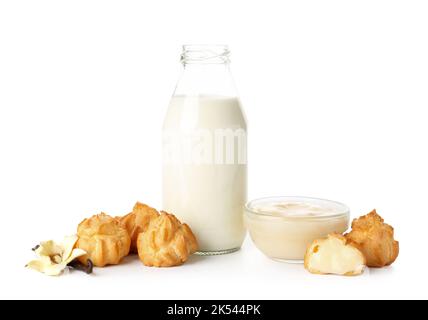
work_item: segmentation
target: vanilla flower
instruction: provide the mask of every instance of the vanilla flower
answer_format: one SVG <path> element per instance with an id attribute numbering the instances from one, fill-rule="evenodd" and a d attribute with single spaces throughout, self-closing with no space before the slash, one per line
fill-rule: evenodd
<path id="1" fill-rule="evenodd" d="M 63 238 L 65 239 L 61 242 L 56 242 L 52 240 L 42 242 L 34 250 L 38 257 L 38 259 L 30 262 L 25 266 L 50 276 L 56 276 L 61 274 L 68 264 L 78 257 L 85 255 L 86 251 L 74 247 L 78 239 L 79 238 L 75 235 Z"/>

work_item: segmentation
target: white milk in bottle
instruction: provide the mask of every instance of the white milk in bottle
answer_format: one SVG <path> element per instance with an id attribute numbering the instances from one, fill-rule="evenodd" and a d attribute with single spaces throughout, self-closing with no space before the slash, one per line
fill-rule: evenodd
<path id="1" fill-rule="evenodd" d="M 232 252 L 240 248 L 245 236 L 243 213 L 246 197 L 247 171 L 247 133 L 246 123 L 239 100 L 235 92 L 229 69 L 229 52 L 226 46 L 204 46 L 192 45 L 183 47 L 182 61 L 184 65 L 184 71 L 171 100 L 163 125 L 163 209 L 174 214 L 181 220 L 189 225 L 197 237 L 200 254 L 218 254 Z"/>

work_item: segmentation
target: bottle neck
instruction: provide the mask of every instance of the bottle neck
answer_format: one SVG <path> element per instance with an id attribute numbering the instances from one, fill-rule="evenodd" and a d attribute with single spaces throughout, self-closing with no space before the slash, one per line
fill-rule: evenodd
<path id="1" fill-rule="evenodd" d="M 185 65 L 211 65 L 224 64 L 226 65 L 230 63 L 229 56 L 230 52 L 227 46 L 223 45 L 184 45 L 183 50 L 181 56 L 181 62 Z"/>
<path id="2" fill-rule="evenodd" d="M 183 46 L 183 52 L 181 56 L 181 62 L 183 63 L 184 69 L 175 91 L 174 95 L 189 95 L 193 96 L 204 95 L 210 95 L 232 97 L 236 97 L 236 92 L 229 66 L 229 51 L 226 46 L 192 46 Z"/>

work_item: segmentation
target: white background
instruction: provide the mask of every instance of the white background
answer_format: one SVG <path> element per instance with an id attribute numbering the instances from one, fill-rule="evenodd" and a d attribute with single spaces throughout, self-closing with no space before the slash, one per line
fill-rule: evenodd
<path id="1" fill-rule="evenodd" d="M 428 3 L 424 1 L 266 1 L 105 1 L 5 1 L 0 3 L 0 298 L 308 298 L 427 298 L 427 186 L 428 31 Z M 112 215 L 126 214 L 137 200 L 161 207 L 161 124 L 171 95 L 182 68 L 179 57 L 183 43 L 224 43 L 230 46 L 233 73 L 248 120 L 249 130 L 249 198 L 273 195 L 303 195 L 329 198 L 349 204 L 353 218 L 375 209 L 395 228 L 402 249 L 397 262 L 390 268 L 370 271 L 361 277 L 312 276 L 300 266 L 276 263 L 266 258 L 247 239 L 241 251 L 228 256 L 203 258 L 194 257 L 182 267 L 164 269 L 146 268 L 133 256 L 122 265 L 98 270 L 91 276 L 75 272 L 56 279 L 23 268 L 33 256 L 30 248 L 39 241 L 74 233 L 80 220 L 102 210 Z"/>

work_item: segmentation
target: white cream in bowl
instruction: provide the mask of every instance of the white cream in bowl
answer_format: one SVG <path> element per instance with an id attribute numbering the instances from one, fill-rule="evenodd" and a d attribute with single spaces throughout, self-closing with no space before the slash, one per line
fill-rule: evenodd
<path id="1" fill-rule="evenodd" d="M 264 198 L 251 201 L 246 205 L 245 222 L 254 243 L 264 254 L 273 259 L 289 262 L 302 262 L 307 246 L 311 244 L 313 240 L 324 237 L 333 232 L 342 233 L 348 229 L 349 223 L 349 210 L 346 205 L 333 201 L 322 199 L 302 197 L 273 197 L 271 198 Z"/>

